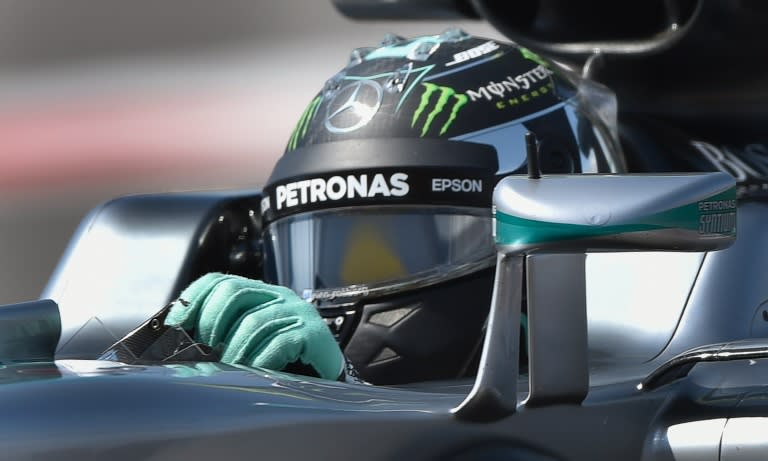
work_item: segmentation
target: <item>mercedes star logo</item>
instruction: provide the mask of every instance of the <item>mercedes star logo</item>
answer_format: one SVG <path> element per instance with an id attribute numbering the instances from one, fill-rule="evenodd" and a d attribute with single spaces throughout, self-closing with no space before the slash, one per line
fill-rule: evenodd
<path id="1" fill-rule="evenodd" d="M 383 95 L 382 87 L 376 82 L 371 80 L 360 80 L 341 88 L 331 101 L 328 107 L 325 123 L 326 129 L 333 133 L 346 133 L 354 131 L 366 125 L 373 117 L 381 106 Z"/>

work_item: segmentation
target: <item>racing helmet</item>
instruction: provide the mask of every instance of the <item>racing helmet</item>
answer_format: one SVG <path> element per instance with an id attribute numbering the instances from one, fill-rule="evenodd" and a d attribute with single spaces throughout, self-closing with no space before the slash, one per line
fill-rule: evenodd
<path id="1" fill-rule="evenodd" d="M 598 85 L 578 79 L 559 66 L 522 47 L 470 35 L 456 28 L 440 34 L 407 39 L 388 34 L 378 47 L 354 49 L 347 66 L 331 78 L 305 108 L 265 187 L 261 207 L 264 229 L 264 279 L 269 282 L 287 286 L 316 305 L 362 378 L 379 385 L 458 377 L 474 373 L 490 303 L 496 254 L 492 234 L 491 192 L 499 177 L 526 171 L 525 133 L 537 135 L 541 173 L 622 172 L 625 165 L 615 137 L 615 104 L 611 93 Z"/>

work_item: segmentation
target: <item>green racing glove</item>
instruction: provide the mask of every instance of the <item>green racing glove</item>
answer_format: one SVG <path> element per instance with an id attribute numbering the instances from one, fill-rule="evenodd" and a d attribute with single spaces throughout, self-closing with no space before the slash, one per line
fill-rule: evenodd
<path id="1" fill-rule="evenodd" d="M 345 370 L 346 362 L 340 347 L 314 306 L 302 300 L 290 289 L 239 276 L 216 273 L 210 273 L 201 277 L 188 286 L 173 304 L 165 320 L 166 325 L 177 326 L 194 333 L 195 340 L 215 348 L 221 345 L 222 351 L 221 361 L 230 364 L 239 364 L 275 370 L 281 370 L 299 361 L 304 365 L 312 367 L 321 378 L 337 380 Z"/>

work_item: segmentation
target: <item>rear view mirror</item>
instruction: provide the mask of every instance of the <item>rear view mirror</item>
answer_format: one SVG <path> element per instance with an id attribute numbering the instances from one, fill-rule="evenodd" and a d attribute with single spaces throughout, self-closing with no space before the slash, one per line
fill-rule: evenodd
<path id="1" fill-rule="evenodd" d="M 480 365 L 474 386 L 464 401 L 453 410 L 457 417 L 469 420 L 494 420 L 514 412 L 518 404 L 519 323 L 525 270 L 527 287 L 529 369 L 529 393 L 524 405 L 581 404 L 589 389 L 587 335 L 585 264 L 586 252 L 607 251 L 712 251 L 729 247 L 736 239 L 736 194 L 734 178 L 724 173 L 692 173 L 645 175 L 594 175 L 510 176 L 500 181 L 494 192 L 494 236 L 498 253 L 496 275 L 490 315 Z"/>
<path id="2" fill-rule="evenodd" d="M 522 177 L 507 177 L 499 183 L 494 194 L 496 241 L 499 252 L 507 253 L 610 251 L 709 251 L 729 247 L 736 237 L 736 194 L 733 178 L 723 172 L 697 174 L 631 175 L 562 175 L 533 180 Z"/>

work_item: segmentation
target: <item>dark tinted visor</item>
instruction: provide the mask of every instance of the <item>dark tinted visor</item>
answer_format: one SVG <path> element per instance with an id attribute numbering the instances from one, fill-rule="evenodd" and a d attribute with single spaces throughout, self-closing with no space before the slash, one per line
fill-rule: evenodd
<path id="1" fill-rule="evenodd" d="M 430 207 L 408 206 L 335 209 L 301 214 L 284 218 L 268 225 L 265 230 L 265 276 L 269 281 L 290 287 L 306 299 L 355 298 L 433 284 L 490 266 L 494 263 L 495 248 L 493 242 L 490 209 L 467 207 Z"/>

